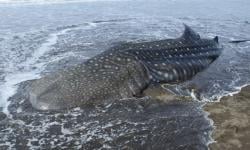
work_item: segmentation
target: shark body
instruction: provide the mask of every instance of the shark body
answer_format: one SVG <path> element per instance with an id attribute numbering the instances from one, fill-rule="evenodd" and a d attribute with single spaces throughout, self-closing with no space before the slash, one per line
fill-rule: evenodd
<path id="1" fill-rule="evenodd" d="M 55 110 L 75 107 L 87 104 L 97 104 L 101 102 L 109 103 L 111 101 L 119 99 L 130 98 L 138 95 L 151 84 L 160 83 L 174 83 L 184 81 L 190 79 L 198 73 L 208 67 L 221 53 L 221 48 L 218 41 L 218 37 L 211 39 L 203 39 L 189 27 L 185 24 L 185 29 L 183 34 L 180 38 L 163 40 L 150 42 L 136 43 L 128 43 L 113 47 L 106 51 L 90 59 L 84 63 L 73 68 L 55 73 L 33 81 L 29 93 L 29 99 L 33 107 L 40 110 Z"/>

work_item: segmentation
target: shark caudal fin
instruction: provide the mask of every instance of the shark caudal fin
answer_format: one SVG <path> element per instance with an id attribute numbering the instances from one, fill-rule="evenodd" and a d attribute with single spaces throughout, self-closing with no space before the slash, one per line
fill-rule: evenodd
<path id="1" fill-rule="evenodd" d="M 220 53 L 220 49 L 218 46 L 219 41 L 217 36 L 213 39 L 201 39 L 200 35 L 188 26 L 184 24 L 185 29 L 181 37 L 179 38 L 167 41 L 163 41 L 166 43 L 157 43 L 166 47 L 163 49 L 145 50 L 141 54 L 143 57 L 148 59 L 141 59 L 147 67 L 151 75 L 152 80 L 156 82 L 168 83 L 184 81 L 190 79 L 194 76 L 199 72 L 203 70 L 218 57 Z"/>
<path id="2" fill-rule="evenodd" d="M 220 53 L 220 49 L 218 45 L 218 36 L 213 39 L 201 39 L 200 35 L 193 30 L 188 26 L 184 24 L 185 29 L 181 37 L 176 39 L 169 39 L 157 41 L 141 43 L 134 45 L 127 45 L 128 48 L 122 52 L 124 55 L 133 56 L 138 60 L 142 62 L 145 66 L 149 72 L 152 81 L 156 82 L 165 83 L 178 82 L 187 80 L 192 78 L 196 74 L 204 69 L 218 57 Z"/>

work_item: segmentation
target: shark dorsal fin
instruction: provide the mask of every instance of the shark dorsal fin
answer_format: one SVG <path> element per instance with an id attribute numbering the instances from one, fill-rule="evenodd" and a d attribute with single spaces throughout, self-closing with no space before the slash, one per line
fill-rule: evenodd
<path id="1" fill-rule="evenodd" d="M 219 39 L 218 36 L 215 36 L 213 40 L 218 44 L 219 43 Z"/>
<path id="2" fill-rule="evenodd" d="M 200 39 L 200 35 L 197 33 L 187 25 L 185 23 L 184 25 L 185 29 L 183 35 L 180 37 L 186 40 L 199 40 Z"/>

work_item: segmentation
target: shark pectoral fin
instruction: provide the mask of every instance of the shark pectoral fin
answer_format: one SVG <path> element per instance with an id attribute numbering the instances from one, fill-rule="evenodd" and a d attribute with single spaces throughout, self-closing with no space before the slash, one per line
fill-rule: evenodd
<path id="1" fill-rule="evenodd" d="M 197 33 L 187 25 L 185 24 L 183 24 L 185 28 L 183 33 L 181 37 L 182 39 L 189 40 L 200 40 L 200 35 Z"/>
<path id="2" fill-rule="evenodd" d="M 143 91 L 144 96 L 148 96 L 152 98 L 153 99 L 158 100 L 162 102 L 167 102 L 172 101 L 178 99 L 178 96 L 174 94 L 163 88 L 161 84 L 153 83 L 149 85 L 148 88 Z"/>
<path id="3" fill-rule="evenodd" d="M 143 90 L 142 92 L 134 94 L 133 93 L 133 97 L 138 98 L 140 98 L 145 97 L 144 92 L 143 94 Z"/>

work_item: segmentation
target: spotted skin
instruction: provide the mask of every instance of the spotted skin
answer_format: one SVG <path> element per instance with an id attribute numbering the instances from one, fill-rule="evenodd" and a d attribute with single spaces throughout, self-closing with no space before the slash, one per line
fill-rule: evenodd
<path id="1" fill-rule="evenodd" d="M 156 83 L 169 83 L 185 81 L 193 77 L 194 75 L 203 70 L 210 64 L 220 55 L 221 49 L 218 43 L 218 38 L 210 39 L 203 39 L 189 27 L 185 25 L 185 30 L 183 34 L 180 38 L 149 42 L 139 43 L 127 43 L 116 46 L 90 59 L 84 63 L 73 68 L 49 75 L 37 80 L 33 81 L 29 93 L 29 100 L 34 108 L 42 110 L 53 110 L 69 108 L 89 104 L 109 103 L 112 101 L 119 99 L 130 98 L 138 95 L 151 84 Z"/>

